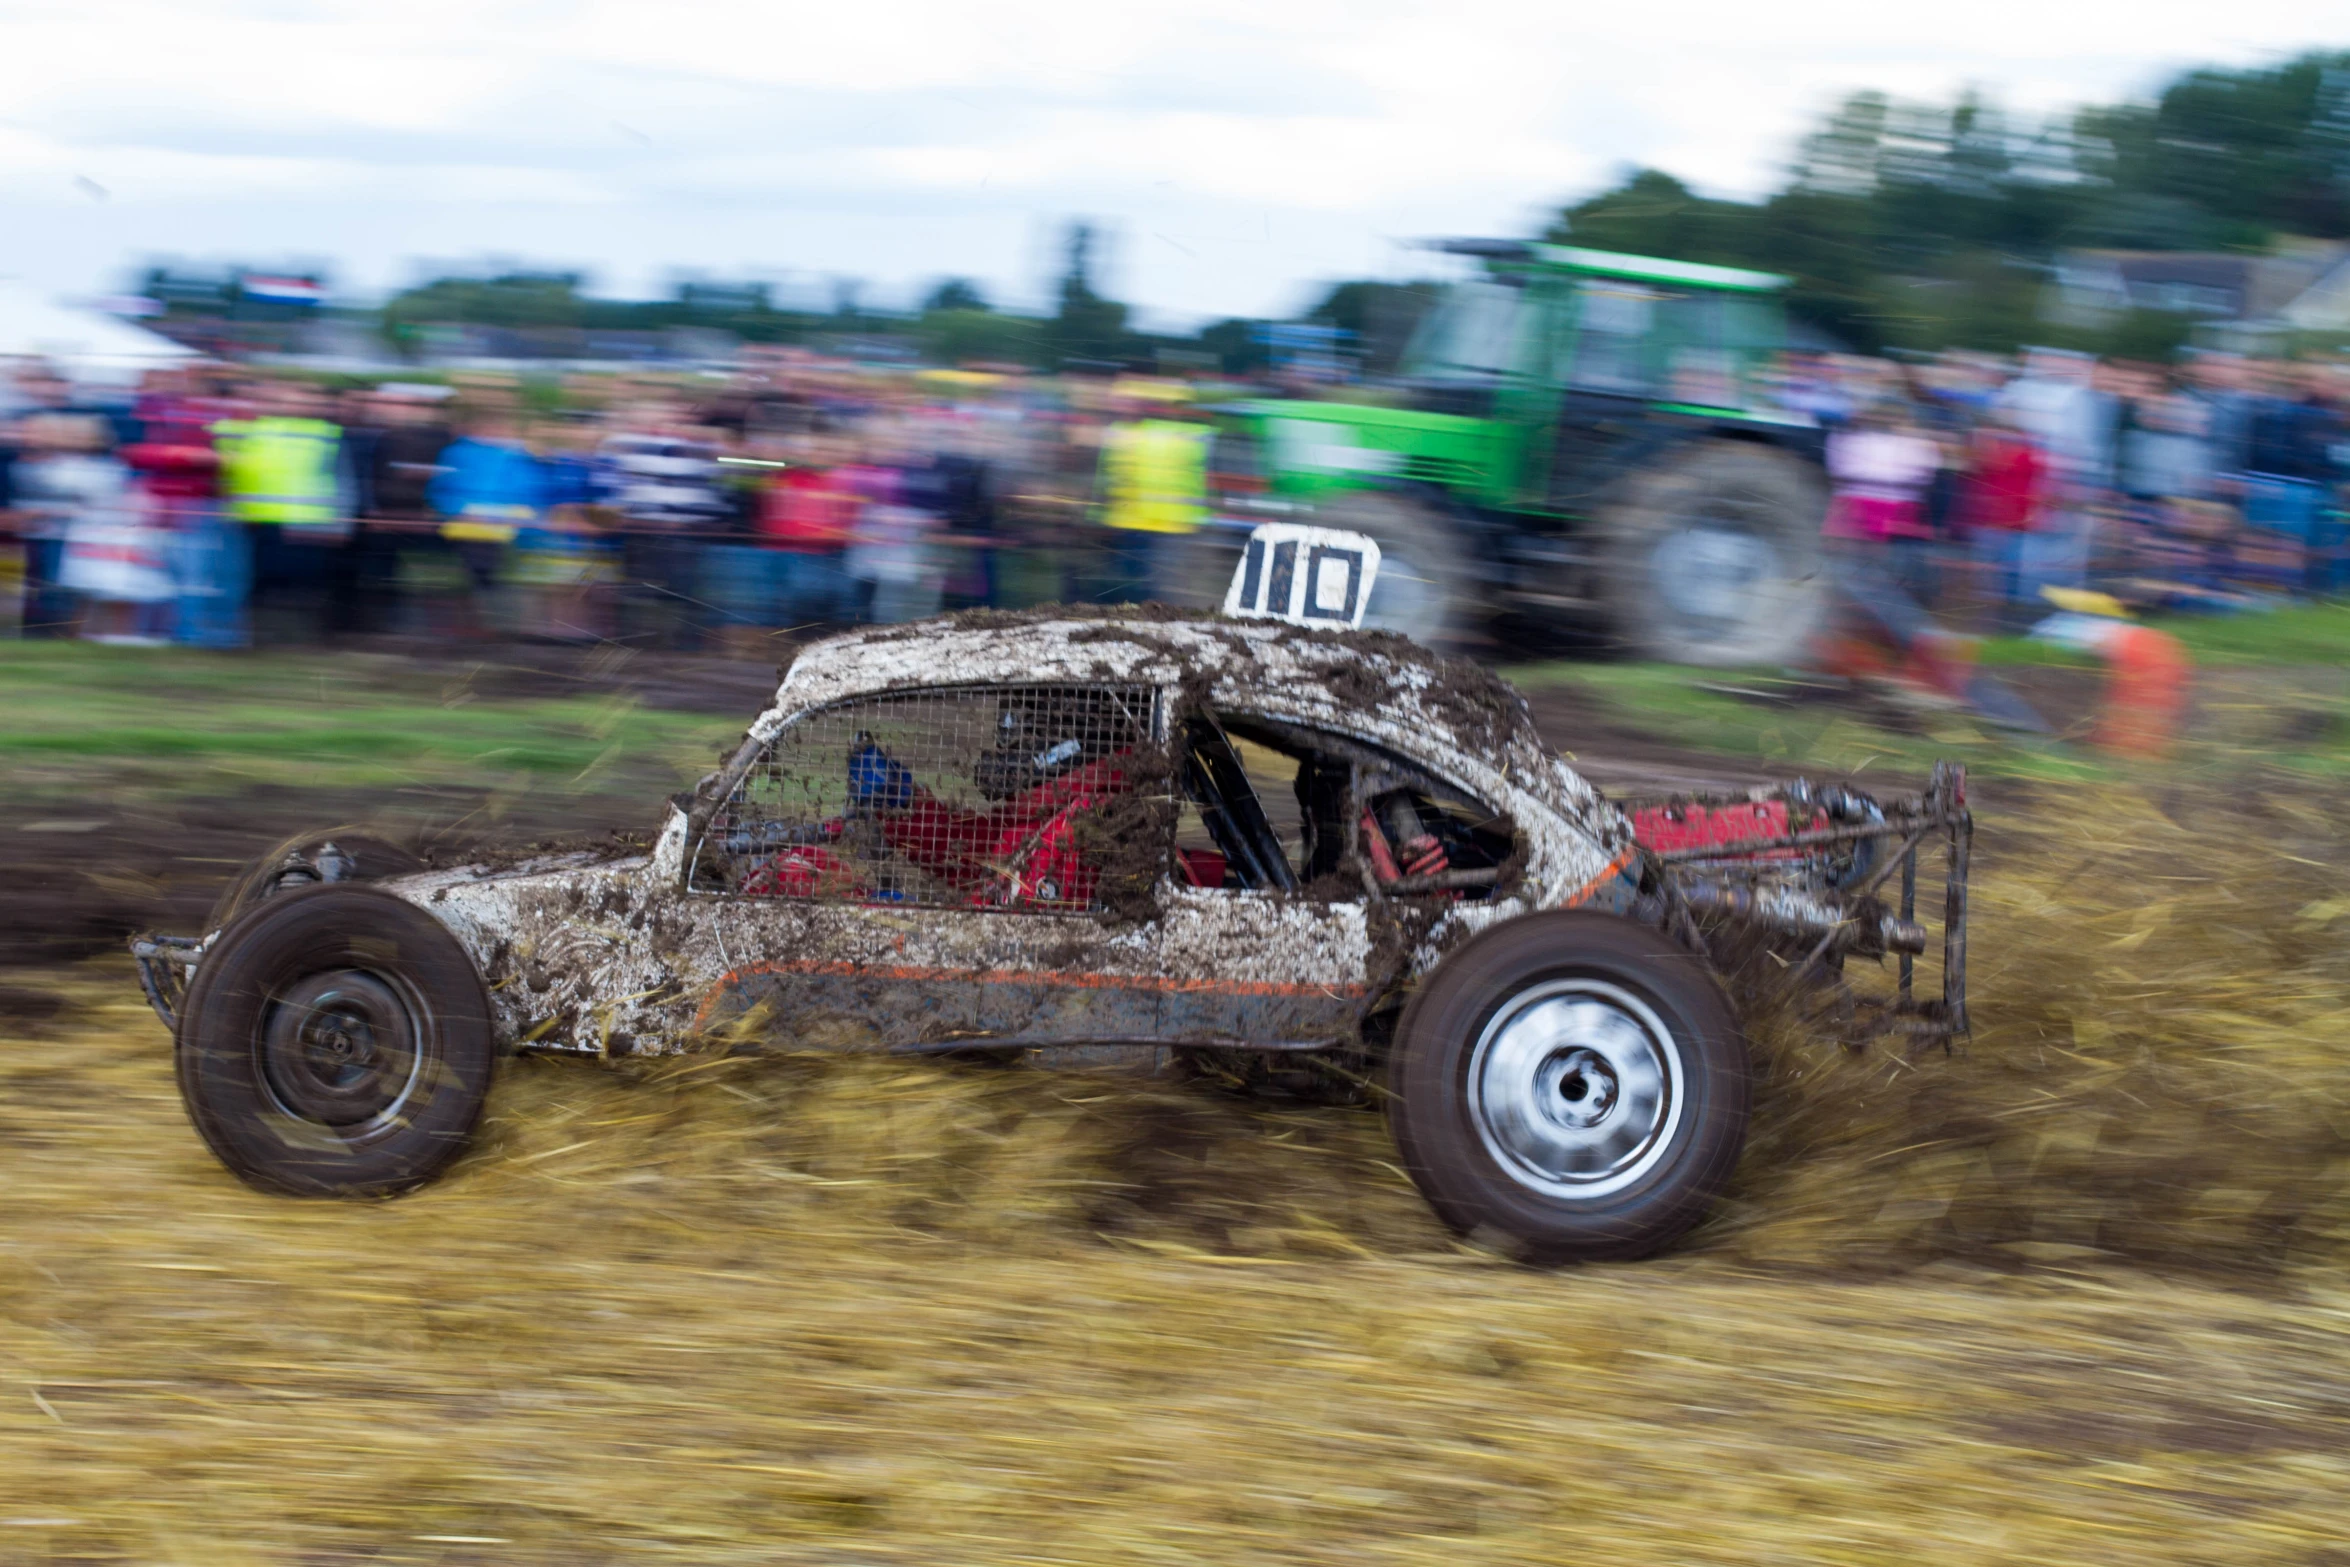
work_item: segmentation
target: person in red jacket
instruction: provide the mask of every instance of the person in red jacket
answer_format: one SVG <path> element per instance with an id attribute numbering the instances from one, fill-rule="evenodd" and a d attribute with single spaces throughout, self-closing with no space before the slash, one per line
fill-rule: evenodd
<path id="1" fill-rule="evenodd" d="M 1995 619 L 2024 597 L 2026 586 L 2022 580 L 2022 540 L 2041 525 L 2050 494 L 2052 475 L 2047 457 L 2009 415 L 1989 411 L 1977 427 L 1970 446 L 1967 470 L 1957 514 L 1971 545 L 1977 579 L 1977 620 Z"/>
<path id="2" fill-rule="evenodd" d="M 120 448 L 143 512 L 165 537 L 177 591 L 171 619 L 171 637 L 184 645 L 220 648 L 242 646 L 246 637 L 242 621 L 249 574 L 243 553 L 219 509 L 219 456 L 210 434 L 213 425 L 232 415 L 227 401 L 207 395 L 195 372 L 160 370 L 148 373 L 135 409 L 140 438 Z"/>
<path id="3" fill-rule="evenodd" d="M 773 596 L 787 627 L 832 625 L 848 617 L 847 582 L 841 561 L 857 517 L 860 499 L 841 479 L 838 444 L 831 436 L 810 434 L 795 446 L 797 460 L 777 473 L 766 489 L 755 523 L 761 541 L 773 554 Z"/>

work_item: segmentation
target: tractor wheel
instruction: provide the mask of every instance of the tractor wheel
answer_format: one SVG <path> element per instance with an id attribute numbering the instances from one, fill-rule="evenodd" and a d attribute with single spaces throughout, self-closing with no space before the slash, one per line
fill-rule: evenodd
<path id="1" fill-rule="evenodd" d="M 463 1152 L 486 1098 L 497 1054 L 487 998 L 472 962 L 450 933 L 421 909 L 366 886 L 318 886 L 279 893 L 253 908 L 214 938 L 195 971 L 174 1045 L 178 1082 L 191 1119 L 205 1142 L 228 1168 L 255 1187 L 293 1195 L 376 1196 L 397 1192 L 430 1179 Z"/>
<path id="2" fill-rule="evenodd" d="M 1444 960 L 1406 1007 L 1390 1064 L 1391 1124 L 1405 1166 L 1441 1220 L 1531 1262 L 1625 1259 L 1649 1254 L 1677 1239 L 1703 1217 L 1736 1166 L 1748 1115 L 1750 1074 L 1745 1043 L 1728 1004 L 1700 959 L 1645 926 L 1588 911 L 1555 911 L 1514 919 L 1484 932 Z"/>
<path id="3" fill-rule="evenodd" d="M 1317 526 L 1362 533 L 1379 543 L 1382 561 L 1363 623 L 1365 628 L 1398 632 L 1428 647 L 1441 648 L 1462 642 L 1476 629 L 1479 603 L 1471 542 L 1456 523 L 1437 509 L 1409 495 L 1388 491 L 1358 491 L 1332 498 L 1299 520 Z M 1172 596 L 1190 608 L 1212 608 L 1223 604 L 1246 537 L 1238 531 L 1202 530 L 1185 538 Z"/>
<path id="4" fill-rule="evenodd" d="M 1755 444 L 1716 440 L 1677 449 L 1625 481 L 1600 518 L 1602 589 L 1615 642 L 1639 656 L 1696 665 L 1729 666 L 1784 663 L 1800 655 L 1820 620 L 1826 600 L 1820 533 L 1827 497 L 1817 468 L 1790 453 Z"/>
<path id="5" fill-rule="evenodd" d="M 206 931 L 221 930 L 243 912 L 280 892 L 313 885 L 372 881 L 418 873 L 429 867 L 411 851 L 372 834 L 349 830 L 311 831 L 285 840 L 251 861 L 221 893 L 208 918 Z"/>

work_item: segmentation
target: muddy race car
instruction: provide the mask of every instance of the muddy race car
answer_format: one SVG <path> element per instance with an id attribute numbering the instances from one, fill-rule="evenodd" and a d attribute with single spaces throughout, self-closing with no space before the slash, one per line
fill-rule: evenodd
<path id="1" fill-rule="evenodd" d="M 1801 784 L 1740 797 L 1611 804 L 1541 742 L 1522 697 L 1482 668 L 1348 626 L 1360 607 L 1330 593 L 1324 619 L 1122 613 L 987 614 L 855 633 L 807 647 L 724 765 L 670 803 L 651 845 L 427 870 L 389 844 L 349 834 L 287 845 L 233 885 L 205 935 L 134 943 L 148 997 L 175 1034 L 179 1082 L 196 1129 L 224 1163 L 255 1186 L 296 1194 L 387 1194 L 432 1178 L 465 1147 L 501 1053 L 522 1048 L 612 1056 L 767 1044 L 887 1052 L 1132 1058 L 1212 1064 L 1221 1075 L 1359 1088 L 1385 1101 L 1406 1167 L 1444 1221 L 1536 1260 L 1629 1257 L 1660 1248 L 1700 1219 L 1734 1168 L 1749 1111 L 1747 1047 L 1706 955 L 1725 939 L 1765 943 L 1832 984 L 1847 958 L 1898 957 L 1900 982 L 1876 1024 L 1927 1036 L 1962 1029 L 1968 818 L 1960 773 L 1941 768 L 1924 796 L 1894 801 Z M 1911 997 L 1918 852 L 1930 842 L 1949 857 L 1940 999 Z"/>

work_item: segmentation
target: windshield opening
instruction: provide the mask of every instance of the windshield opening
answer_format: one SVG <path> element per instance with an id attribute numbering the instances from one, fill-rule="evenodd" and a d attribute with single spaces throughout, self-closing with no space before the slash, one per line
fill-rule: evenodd
<path id="1" fill-rule="evenodd" d="M 1523 289 L 1511 284 L 1492 281 L 1471 281 L 1453 285 L 1416 334 L 1405 358 L 1406 373 L 1413 378 L 1439 380 L 1488 379 L 1509 375 L 1518 369 L 1519 316 L 1524 307 Z"/>
<path id="2" fill-rule="evenodd" d="M 1758 379 L 1775 345 L 1775 318 L 1765 304 L 1708 291 L 1679 290 L 1611 278 L 1590 278 L 1578 282 L 1576 330 L 1567 338 L 1558 371 L 1559 381 L 1577 389 L 1633 394 L 1702 407 L 1735 409 L 1758 406 Z"/>

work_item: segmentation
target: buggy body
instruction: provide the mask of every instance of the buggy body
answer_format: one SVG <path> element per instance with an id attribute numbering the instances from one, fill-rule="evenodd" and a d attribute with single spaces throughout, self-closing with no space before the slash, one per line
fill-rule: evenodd
<path id="1" fill-rule="evenodd" d="M 417 871 L 323 839 L 288 847 L 249 878 L 250 896 L 201 937 L 136 944 L 151 1000 L 175 1028 L 183 1089 L 200 1132 L 248 1180 L 294 1192 L 392 1191 L 436 1172 L 464 1142 L 497 1053 L 525 1049 L 617 1056 L 775 1043 L 897 1053 L 1152 1052 L 1151 1061 L 1235 1056 L 1382 1086 L 1414 1174 L 1448 1220 L 1515 1239 L 1529 1256 L 1628 1256 L 1694 1223 L 1733 1163 L 1745 1118 L 1745 1047 L 1705 963 L 1709 928 L 1743 924 L 1826 970 L 1850 955 L 1899 954 L 1907 1002 L 1917 846 L 1936 833 L 1956 844 L 1965 802 L 1951 775 L 1906 803 L 1796 785 L 1750 798 L 1612 804 L 1539 739 L 1524 699 L 1496 676 L 1391 635 L 1148 611 L 1084 616 L 986 614 L 852 634 L 808 647 L 720 768 L 668 802 L 651 842 Z M 1904 1026 L 1928 1032 L 1963 1024 L 1962 998 L 1908 1006 Z M 1955 857 L 1949 914 L 1963 977 L 1963 857 Z M 1874 896 L 1898 869 L 1902 907 Z"/>

